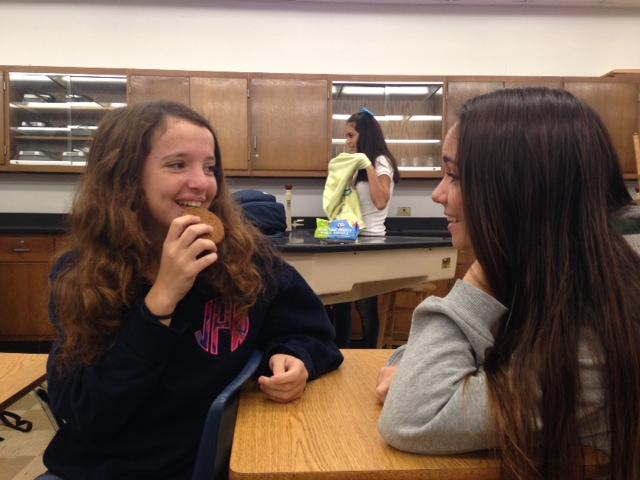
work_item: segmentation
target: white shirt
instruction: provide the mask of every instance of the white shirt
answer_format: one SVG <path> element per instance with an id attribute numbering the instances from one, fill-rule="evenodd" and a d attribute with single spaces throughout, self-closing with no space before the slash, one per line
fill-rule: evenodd
<path id="1" fill-rule="evenodd" d="M 369 236 L 385 236 L 386 230 L 384 223 L 388 213 L 390 201 L 394 189 L 393 170 L 389 161 L 383 154 L 376 158 L 375 170 L 378 177 L 385 175 L 391 179 L 390 184 L 390 196 L 386 206 L 382 210 L 378 210 L 371 198 L 369 185 L 369 181 L 364 181 L 358 182 L 355 186 L 360 201 L 361 209 L 365 225 L 365 227 L 359 234 Z"/>

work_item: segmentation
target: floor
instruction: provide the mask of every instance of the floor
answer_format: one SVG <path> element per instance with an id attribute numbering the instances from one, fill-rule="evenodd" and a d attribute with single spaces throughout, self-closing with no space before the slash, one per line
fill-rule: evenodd
<path id="1" fill-rule="evenodd" d="M 0 422 L 0 436 L 5 440 L 0 442 L 0 480 L 32 480 L 46 470 L 42 462 L 42 455 L 46 447 L 53 436 L 54 432 L 53 426 L 42 408 L 35 394 L 30 393 L 5 409 L 20 416 L 24 419 L 33 422 L 32 430 L 25 433 L 8 428 Z"/>

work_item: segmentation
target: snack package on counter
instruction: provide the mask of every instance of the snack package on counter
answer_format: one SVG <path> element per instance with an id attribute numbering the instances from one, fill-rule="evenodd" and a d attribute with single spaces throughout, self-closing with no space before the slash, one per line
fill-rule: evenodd
<path id="1" fill-rule="evenodd" d="M 331 221 L 327 219 L 320 218 L 316 218 L 316 229 L 314 233 L 314 237 L 319 239 L 338 240 L 356 240 L 358 236 L 360 229 L 357 223 L 353 223 L 349 221 L 339 219 Z"/>

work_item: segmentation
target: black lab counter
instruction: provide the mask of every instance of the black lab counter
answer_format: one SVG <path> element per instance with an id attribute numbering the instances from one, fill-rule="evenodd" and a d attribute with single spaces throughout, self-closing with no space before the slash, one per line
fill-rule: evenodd
<path id="1" fill-rule="evenodd" d="M 354 241 L 334 241 L 314 239 L 312 230 L 302 230 L 274 239 L 275 244 L 289 263 L 295 267 L 325 304 L 341 303 L 381 294 L 431 281 L 453 278 L 456 269 L 457 251 L 452 246 L 450 238 L 436 237 L 411 237 L 399 236 L 377 237 L 361 237 Z"/>
<path id="2" fill-rule="evenodd" d="M 272 239 L 284 258 L 296 268 L 326 304 L 345 302 L 380 294 L 430 281 L 452 278 L 456 270 L 457 252 L 452 246 L 450 238 L 446 237 L 446 220 L 444 228 L 441 219 L 430 220 L 428 224 L 416 219 L 410 224 L 394 224 L 386 237 L 361 237 L 354 241 L 334 241 L 313 239 L 313 230 L 298 230 Z M 67 231 L 66 214 L 16 214 L 0 213 L 0 234 L 63 234 Z M 414 236 L 430 234 L 424 232 L 430 232 L 436 236 Z"/>

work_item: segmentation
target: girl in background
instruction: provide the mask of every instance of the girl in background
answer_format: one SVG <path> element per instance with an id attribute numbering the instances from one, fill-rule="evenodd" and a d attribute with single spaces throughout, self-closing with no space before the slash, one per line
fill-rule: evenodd
<path id="1" fill-rule="evenodd" d="M 399 172 L 396 159 L 389 150 L 379 123 L 368 109 L 362 108 L 359 112 L 352 114 L 348 119 L 345 126 L 346 147 L 349 153 L 363 153 L 371 160 L 371 165 L 358 171 L 354 179 L 354 186 L 358 194 L 365 227 L 359 234 L 365 236 L 384 236 L 386 232 L 385 223 L 395 184 L 399 179 Z M 369 297 L 356 302 L 356 307 L 362 319 L 363 327 L 363 340 L 356 345 L 365 348 L 376 348 L 379 330 L 379 320 L 377 302 L 377 297 Z M 351 303 L 333 305 L 336 330 L 336 341 L 339 346 L 348 346 L 352 332 Z"/>
<path id="2" fill-rule="evenodd" d="M 360 234 L 368 236 L 384 236 L 386 232 L 385 222 L 394 188 L 399 179 L 399 172 L 396 159 L 389 150 L 379 123 L 370 111 L 364 108 L 359 112 L 355 113 L 348 118 L 345 128 L 346 147 L 350 153 L 364 153 L 369 159 L 372 165 L 363 170 L 359 170 L 354 181 L 366 227 Z"/>

